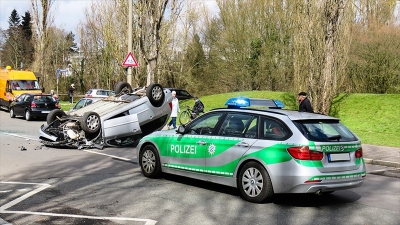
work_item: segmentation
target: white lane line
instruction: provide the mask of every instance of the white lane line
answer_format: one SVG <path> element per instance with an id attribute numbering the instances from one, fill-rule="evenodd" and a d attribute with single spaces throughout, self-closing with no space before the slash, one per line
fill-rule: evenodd
<path id="1" fill-rule="evenodd" d="M 113 158 L 119 159 L 125 161 L 131 161 L 131 159 L 126 158 L 113 155 L 102 153 L 90 150 L 83 150 L 83 151 L 91 153 L 96 154 L 107 156 Z M 18 134 L 4 133 L 7 135 L 13 136 L 26 139 L 26 140 L 30 140 L 41 141 L 38 139 L 36 139 L 25 136 L 19 135 Z"/>
<path id="2" fill-rule="evenodd" d="M 31 191 L 20 197 L 15 199 L 12 201 L 0 207 L 0 212 L 1 212 L 15 205 L 24 200 L 41 191 L 49 187 L 50 187 L 50 185 L 45 183 L 37 183 L 33 185 L 38 185 L 42 186 L 38 188 Z M 32 183 L 31 183 L 13 182 L 0 182 L 1 183 L 6 183 L 11 184 L 9 183 L 18 184 L 34 184 Z"/>
<path id="3" fill-rule="evenodd" d="M 38 139 L 29 137 L 16 134 L 8 133 L 3 133 L 6 135 L 13 136 L 26 139 L 27 140 L 41 141 Z"/>
<path id="4" fill-rule="evenodd" d="M 19 211 L 0 211 L 0 213 L 7 213 L 12 214 L 10 213 L 25 214 L 34 215 L 53 216 L 63 217 L 80 218 L 92 219 L 103 220 L 111 220 L 126 221 L 145 222 L 145 225 L 154 225 L 158 222 L 157 221 L 149 219 L 132 218 L 122 217 L 105 217 L 89 216 L 77 215 L 67 214 L 47 213 L 39 212 Z"/>
<path id="5" fill-rule="evenodd" d="M 0 193 L 5 193 L 12 192 L 12 190 L 3 190 L 5 191 L 0 191 Z"/>
<path id="6" fill-rule="evenodd" d="M 114 156 L 116 155 L 111 155 L 107 154 L 94 151 L 88 150 L 83 150 L 83 151 L 96 154 L 107 156 L 112 158 L 116 158 L 124 161 L 131 161 L 130 159 L 122 157 Z"/>
<path id="7" fill-rule="evenodd" d="M 122 217 L 110 217 L 90 216 L 67 214 L 48 213 L 42 212 L 20 211 L 10 211 L 6 210 L 6 209 L 11 207 L 26 199 L 39 192 L 51 186 L 51 185 L 44 183 L 35 183 L 13 182 L 1 182 L 0 180 L 0 185 L 1 183 L 8 184 L 23 184 L 38 185 L 42 186 L 30 192 L 0 207 L 0 213 L 9 214 L 24 214 L 33 215 L 56 216 L 60 217 L 83 218 L 91 219 L 106 220 L 111 220 L 128 221 L 145 222 L 145 225 L 154 225 L 158 222 L 157 221 L 149 219 L 134 218 Z"/>

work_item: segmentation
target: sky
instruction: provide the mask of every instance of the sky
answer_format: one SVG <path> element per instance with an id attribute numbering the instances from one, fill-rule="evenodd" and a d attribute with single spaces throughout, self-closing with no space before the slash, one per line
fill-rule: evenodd
<path id="1" fill-rule="evenodd" d="M 72 31 L 75 35 L 76 41 L 80 38 L 77 35 L 76 29 L 78 24 L 80 20 L 84 20 L 84 9 L 90 6 L 91 0 L 55 0 L 54 4 L 52 5 L 51 12 L 54 17 L 54 22 L 57 27 L 64 28 L 68 32 Z M 30 11 L 32 16 L 31 7 L 31 0 L 0 0 L 0 25 L 1 29 L 6 30 L 9 26 L 8 21 L 10 16 L 13 9 L 16 9 L 21 18 L 21 16 L 24 16 L 26 11 Z M 215 0 L 191 0 L 194 2 L 201 2 L 205 3 L 210 10 L 213 11 L 217 8 Z"/>
<path id="2" fill-rule="evenodd" d="M 56 0 L 52 6 L 52 15 L 54 16 L 54 20 L 55 24 L 61 28 L 63 28 L 68 32 L 72 31 L 76 35 L 76 28 L 80 20 L 84 20 L 84 9 L 93 1 L 89 0 Z M 0 0 L 0 26 L 3 30 L 8 29 L 9 26 L 8 21 L 10 16 L 13 9 L 16 9 L 18 14 L 21 16 L 25 15 L 26 10 L 31 12 L 31 0 Z"/>

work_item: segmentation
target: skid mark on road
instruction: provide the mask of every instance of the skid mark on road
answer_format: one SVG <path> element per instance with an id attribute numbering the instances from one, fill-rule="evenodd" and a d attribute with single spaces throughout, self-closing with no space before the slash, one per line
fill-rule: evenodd
<path id="1" fill-rule="evenodd" d="M 156 225 L 157 221 L 149 219 L 136 218 L 120 217 L 111 217 L 93 216 L 77 215 L 71 214 L 67 214 L 49 213 L 43 212 L 21 211 L 12 211 L 6 210 L 9 208 L 34 195 L 47 188 L 51 186 L 51 185 L 44 183 L 35 183 L 13 182 L 1 182 L 0 180 L 0 184 L 10 184 L 33 185 L 39 186 L 39 187 L 31 191 L 12 201 L 0 207 L 0 213 L 9 214 L 19 214 L 32 215 L 55 216 L 60 217 L 79 218 L 92 219 L 105 220 L 126 221 L 145 222 L 145 225 Z"/>

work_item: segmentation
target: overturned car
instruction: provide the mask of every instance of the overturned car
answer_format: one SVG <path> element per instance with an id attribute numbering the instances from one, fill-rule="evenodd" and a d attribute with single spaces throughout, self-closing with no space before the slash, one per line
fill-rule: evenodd
<path id="1" fill-rule="evenodd" d="M 50 112 L 47 117 L 47 124 L 43 124 L 39 131 L 39 140 L 46 146 L 56 147 L 83 148 L 97 148 L 101 149 L 105 146 L 124 146 L 135 145 L 144 136 L 157 130 L 161 130 L 167 123 L 171 113 L 171 106 L 172 97 L 170 89 L 163 89 L 160 84 L 152 84 L 147 87 L 133 89 L 127 82 L 119 82 L 115 88 L 116 95 L 108 97 L 72 112 L 67 113 L 61 110 L 57 109 Z"/>

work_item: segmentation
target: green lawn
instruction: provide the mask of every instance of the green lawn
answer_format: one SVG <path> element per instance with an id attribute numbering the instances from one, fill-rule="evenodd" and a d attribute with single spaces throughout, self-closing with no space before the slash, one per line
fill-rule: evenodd
<path id="1" fill-rule="evenodd" d="M 400 147 L 400 94 L 351 94 L 349 95 L 342 95 L 336 99 L 332 109 L 332 115 L 341 119 L 342 123 L 351 129 L 361 140 L 365 144 Z M 226 100 L 231 97 L 244 96 L 254 98 L 263 98 L 278 99 L 285 103 L 285 109 L 297 109 L 296 100 L 296 96 L 290 93 L 262 91 L 253 91 L 249 92 L 239 92 L 219 94 L 200 97 L 205 106 L 205 112 L 213 108 L 218 108 L 225 107 Z M 181 112 L 184 108 L 183 105 L 188 105 L 192 107 L 194 104 L 194 100 L 182 100 L 180 103 Z M 67 101 L 62 101 L 61 104 L 62 109 L 68 111 L 71 106 Z"/>

